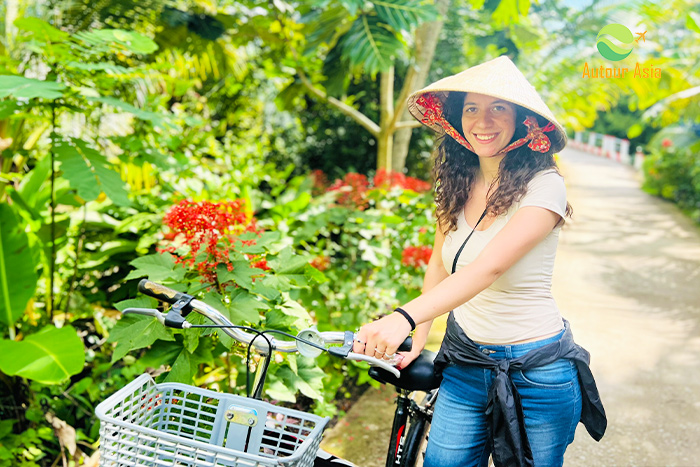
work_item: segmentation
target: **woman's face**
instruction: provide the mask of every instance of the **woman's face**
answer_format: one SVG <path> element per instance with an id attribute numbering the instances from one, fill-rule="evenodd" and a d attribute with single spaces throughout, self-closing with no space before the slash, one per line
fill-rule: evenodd
<path id="1" fill-rule="evenodd" d="M 462 129 L 467 140 L 472 146 L 479 157 L 490 157 L 496 154 L 510 142 L 515 132 L 515 126 L 516 110 L 514 104 L 486 95 L 475 93 L 468 93 L 465 97 L 462 114 Z"/>

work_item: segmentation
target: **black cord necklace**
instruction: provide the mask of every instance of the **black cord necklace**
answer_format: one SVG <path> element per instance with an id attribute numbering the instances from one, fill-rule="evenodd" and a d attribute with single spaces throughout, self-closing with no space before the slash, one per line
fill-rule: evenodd
<path id="1" fill-rule="evenodd" d="M 467 237 L 459 249 L 456 255 L 455 256 L 452 267 L 452 274 L 454 274 L 456 270 L 457 262 L 460 255 L 467 242 L 472 235 L 478 225 L 485 216 L 487 212 L 487 210 L 485 209 L 472 231 Z"/>

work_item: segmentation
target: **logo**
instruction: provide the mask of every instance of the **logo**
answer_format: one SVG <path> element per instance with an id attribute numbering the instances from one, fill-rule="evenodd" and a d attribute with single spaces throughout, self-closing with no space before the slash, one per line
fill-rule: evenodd
<path id="1" fill-rule="evenodd" d="M 635 45 L 639 46 L 640 40 L 645 44 L 647 31 L 636 32 L 637 39 L 625 25 L 614 23 L 605 26 L 600 30 L 596 38 L 596 46 L 601 56 L 610 61 L 621 61 L 630 55 Z M 627 67 L 620 67 L 592 66 L 585 62 L 582 72 L 582 78 L 594 79 L 599 78 L 608 79 L 643 78 L 661 78 L 661 69 L 652 65 L 644 66 L 637 62 L 633 72 Z"/>
<path id="2" fill-rule="evenodd" d="M 635 41 L 634 37 L 630 30 L 624 25 L 615 23 L 604 26 L 599 32 L 596 39 L 596 46 L 601 55 L 605 58 L 611 61 L 619 61 L 629 56 L 633 49 Z M 616 40 L 620 45 L 613 43 L 611 38 Z M 644 37 L 646 30 L 640 37 Z"/>

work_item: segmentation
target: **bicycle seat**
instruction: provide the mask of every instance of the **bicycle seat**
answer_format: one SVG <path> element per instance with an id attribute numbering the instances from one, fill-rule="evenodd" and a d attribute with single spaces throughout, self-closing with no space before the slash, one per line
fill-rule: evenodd
<path id="1" fill-rule="evenodd" d="M 380 368 L 374 367 L 370 368 L 369 375 L 374 379 L 382 383 L 392 384 L 398 388 L 413 391 L 417 390 L 424 391 L 428 391 L 436 388 L 440 385 L 441 379 L 435 376 L 433 362 L 437 354 L 428 350 L 423 350 L 419 356 L 407 367 L 401 370 L 401 377 L 397 378 L 389 372 Z"/>

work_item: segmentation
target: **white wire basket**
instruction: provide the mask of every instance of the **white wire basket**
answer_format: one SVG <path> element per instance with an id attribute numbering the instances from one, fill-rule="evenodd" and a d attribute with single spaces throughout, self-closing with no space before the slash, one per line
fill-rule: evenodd
<path id="1" fill-rule="evenodd" d="M 312 467 L 328 418 L 276 406 L 259 400 L 221 393 L 179 383 L 156 384 L 149 374 L 143 374 L 96 407 L 96 414 L 100 421 L 100 467 L 168 466 L 201 467 L 266 467 L 271 466 Z"/>

